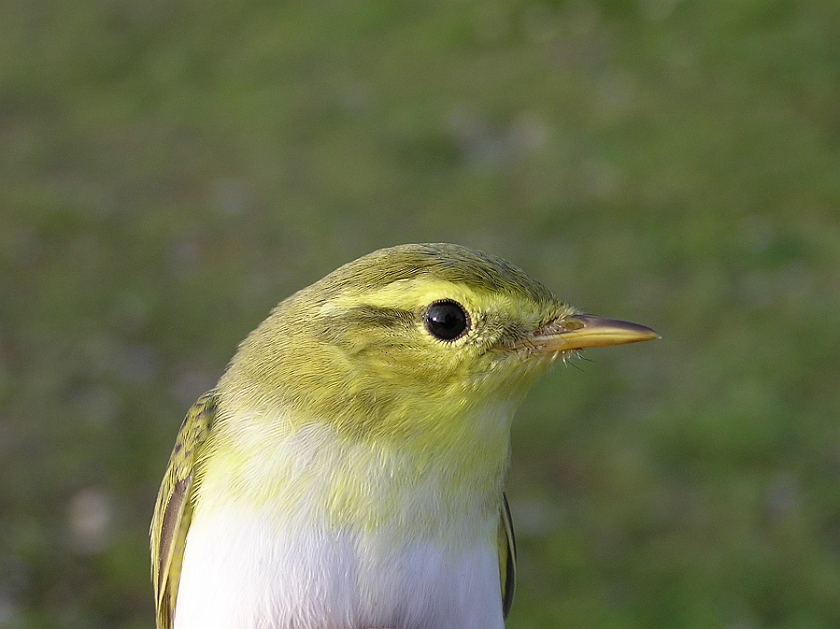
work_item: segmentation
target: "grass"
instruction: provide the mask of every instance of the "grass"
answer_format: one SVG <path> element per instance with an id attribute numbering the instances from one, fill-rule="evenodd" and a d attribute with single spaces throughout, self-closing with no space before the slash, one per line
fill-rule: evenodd
<path id="1" fill-rule="evenodd" d="M 508 257 L 584 310 L 648 323 L 663 334 L 663 342 L 596 352 L 543 380 L 517 418 L 509 492 L 520 538 L 521 577 L 510 628 L 827 628 L 840 626 L 840 362 L 840 118 L 840 8 L 830 0 L 713 3 L 693 0 L 382 2 L 94 2 L 6 0 L 0 27 L 0 602 L 0 625 L 15 628 L 149 627 L 153 619 L 145 539 L 153 498 L 180 419 L 192 400 L 215 381 L 241 338 L 283 297 L 341 264 L 380 246 L 412 241 L 455 241 Z"/>

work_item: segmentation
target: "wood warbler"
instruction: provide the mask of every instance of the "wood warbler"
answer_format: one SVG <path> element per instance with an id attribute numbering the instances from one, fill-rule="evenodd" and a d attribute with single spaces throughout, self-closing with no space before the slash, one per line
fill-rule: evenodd
<path id="1" fill-rule="evenodd" d="M 550 366 L 584 348 L 650 340 L 658 334 L 641 325 L 580 314 L 514 265 L 498 258 L 452 244 L 414 244 L 379 250 L 346 265 L 281 302 L 243 342 L 215 388 L 198 399 L 183 422 L 160 489 L 151 528 L 152 571 L 159 629 L 501 629 L 512 601 L 515 569 L 513 530 L 504 492 L 513 413 L 529 388 Z"/>

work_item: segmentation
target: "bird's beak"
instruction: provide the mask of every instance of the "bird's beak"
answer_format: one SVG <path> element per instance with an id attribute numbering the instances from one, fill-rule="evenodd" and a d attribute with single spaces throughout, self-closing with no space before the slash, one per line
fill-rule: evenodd
<path id="1" fill-rule="evenodd" d="M 529 339 L 528 345 L 536 352 L 547 354 L 582 349 L 590 347 L 600 347 L 639 342 L 660 338 L 654 330 L 640 324 L 588 315 L 570 315 L 553 321 L 536 331 Z"/>

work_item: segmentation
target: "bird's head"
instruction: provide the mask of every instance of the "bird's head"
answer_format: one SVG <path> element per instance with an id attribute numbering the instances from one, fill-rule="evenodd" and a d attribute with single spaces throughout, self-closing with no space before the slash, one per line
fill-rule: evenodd
<path id="1" fill-rule="evenodd" d="M 452 421 L 488 406 L 513 408 L 534 381 L 556 361 L 584 348 L 641 341 L 657 337 L 653 330 L 634 324 L 582 315 L 516 267 L 499 258 L 459 246 L 447 244 L 420 244 L 381 249 L 346 265 L 280 303 L 265 322 L 244 341 L 220 385 L 240 394 L 237 406 L 290 409 L 295 417 L 332 423 L 340 431 L 365 436 L 391 436 L 398 439 L 419 430 L 438 435 L 454 428 Z"/>

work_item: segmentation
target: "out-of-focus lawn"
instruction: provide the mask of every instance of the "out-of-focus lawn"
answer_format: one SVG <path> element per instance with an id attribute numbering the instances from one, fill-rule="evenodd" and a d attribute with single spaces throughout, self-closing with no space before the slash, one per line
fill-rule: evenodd
<path id="1" fill-rule="evenodd" d="M 835 0 L 776 1 L 577 0 L 537 3 L 509 0 L 259 2 L 253 1 L 5 0 L 0 21 L 0 628 L 140 628 L 153 624 L 146 537 L 154 494 L 183 413 L 196 396 L 214 383 L 239 340 L 283 297 L 359 254 L 398 242 L 447 240 L 482 248 L 515 261 L 580 308 L 650 324 L 663 334 L 662 342 L 597 351 L 544 379 L 522 409 L 515 427 L 510 494 L 520 540 L 520 584 L 509 627 L 591 629 L 832 629 L 840 626 L 840 6 Z"/>

